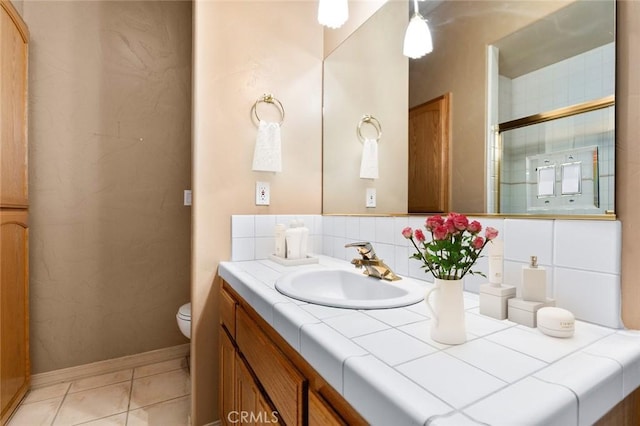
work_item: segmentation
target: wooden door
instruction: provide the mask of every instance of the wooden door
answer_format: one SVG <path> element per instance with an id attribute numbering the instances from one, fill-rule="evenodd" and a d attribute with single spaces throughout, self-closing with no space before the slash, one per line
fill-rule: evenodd
<path id="1" fill-rule="evenodd" d="M 441 96 L 409 110 L 409 121 L 408 212 L 413 213 L 447 212 L 449 208 L 450 189 L 449 191 L 450 171 L 449 162 L 450 130 L 451 92 Z"/>
<path id="2" fill-rule="evenodd" d="M 28 227 L 26 210 L 0 210 L 0 384 L 1 424 L 4 424 L 27 391 L 30 379 L 29 345 L 28 308 Z"/>
<path id="3" fill-rule="evenodd" d="M 0 207 L 28 207 L 27 137 L 27 47 L 28 33 L 24 23 L 8 0 L 0 0 L 0 173 L 1 177 L 0 188 Z"/>

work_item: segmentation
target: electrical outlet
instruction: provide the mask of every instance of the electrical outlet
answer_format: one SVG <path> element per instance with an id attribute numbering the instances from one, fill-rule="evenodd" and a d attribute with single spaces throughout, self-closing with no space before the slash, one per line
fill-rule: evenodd
<path id="1" fill-rule="evenodd" d="M 183 193 L 183 202 L 184 206 L 191 206 L 192 204 L 192 191 L 190 190 L 184 190 Z"/>
<path id="2" fill-rule="evenodd" d="M 270 205 L 270 186 L 268 182 L 256 182 L 256 205 Z"/>
<path id="3" fill-rule="evenodd" d="M 376 207 L 376 189 L 374 188 L 367 188 L 366 193 L 366 207 L 368 208 L 372 208 Z"/>

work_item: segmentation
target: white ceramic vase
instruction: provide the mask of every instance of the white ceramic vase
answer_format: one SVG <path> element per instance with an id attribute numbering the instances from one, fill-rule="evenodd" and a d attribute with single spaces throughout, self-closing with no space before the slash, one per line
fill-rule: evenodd
<path id="1" fill-rule="evenodd" d="M 465 343 L 466 338 L 465 315 L 463 297 L 463 280 L 445 280 L 436 278 L 434 286 L 426 292 L 425 301 L 429 312 L 431 316 L 431 328 L 430 335 L 433 340 L 440 343 L 452 345 Z"/>

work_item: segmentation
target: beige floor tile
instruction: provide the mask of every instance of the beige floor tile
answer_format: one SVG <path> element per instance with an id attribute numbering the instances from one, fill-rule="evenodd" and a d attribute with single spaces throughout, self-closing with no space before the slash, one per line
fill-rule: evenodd
<path id="1" fill-rule="evenodd" d="M 127 423 L 127 413 L 122 413 L 116 415 L 92 421 L 86 423 L 82 423 L 79 425 L 86 426 L 125 426 Z"/>
<path id="2" fill-rule="evenodd" d="M 99 419 L 127 411 L 129 398 L 130 386 L 130 382 L 125 382 L 74 393 L 69 393 L 64 400 L 57 416 L 53 425 L 62 425 L 67 426 Z"/>
<path id="3" fill-rule="evenodd" d="M 170 371 L 180 369 L 187 369 L 187 362 L 185 356 L 180 358 L 148 365 L 136 368 L 134 371 L 134 379 L 148 376 Z"/>
<path id="4" fill-rule="evenodd" d="M 39 388 L 31 389 L 21 404 L 25 404 L 44 400 L 59 397 L 63 397 L 67 392 L 69 388 L 70 384 L 68 383 L 62 383 L 53 385 Z"/>
<path id="5" fill-rule="evenodd" d="M 8 423 L 8 426 L 47 426 L 51 425 L 61 404 L 63 397 L 59 397 L 50 399 L 42 401 L 34 402 L 26 404 L 23 403 L 16 411 L 11 419 Z"/>
<path id="6" fill-rule="evenodd" d="M 188 373 L 183 370 L 175 370 L 169 372 L 158 374 L 151 376 L 135 379 L 133 383 L 130 405 L 131 410 L 153 404 L 184 396 L 190 394 L 190 379 Z"/>
<path id="7" fill-rule="evenodd" d="M 189 426 L 190 402 L 190 397 L 186 396 L 161 403 L 130 411 L 128 419 L 127 426 Z"/>
<path id="8" fill-rule="evenodd" d="M 72 382 L 69 392 L 73 393 L 86 390 L 123 382 L 131 380 L 133 371 L 132 369 L 128 369 L 112 373 L 103 374 L 82 379 Z"/>

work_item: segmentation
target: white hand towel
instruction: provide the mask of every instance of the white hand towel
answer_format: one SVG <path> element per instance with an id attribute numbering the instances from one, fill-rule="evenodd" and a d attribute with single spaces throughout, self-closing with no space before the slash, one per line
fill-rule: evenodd
<path id="1" fill-rule="evenodd" d="M 260 120 L 257 135 L 254 153 L 252 171 L 263 171 L 282 172 L 281 157 L 281 140 L 280 123 L 268 122 Z"/>
<path id="2" fill-rule="evenodd" d="M 361 163 L 360 174 L 360 178 L 367 179 L 376 179 L 379 177 L 378 168 L 378 143 L 376 139 L 371 139 L 365 138 L 363 145 L 363 151 Z"/>

